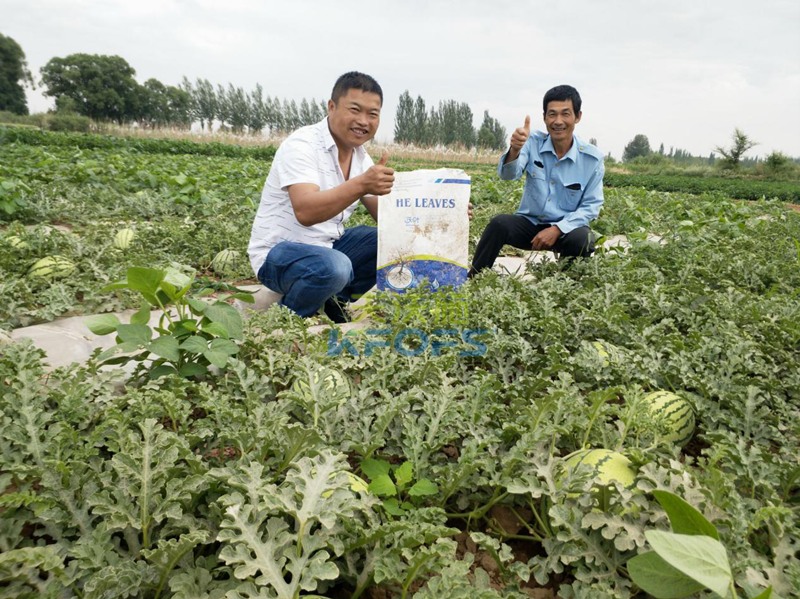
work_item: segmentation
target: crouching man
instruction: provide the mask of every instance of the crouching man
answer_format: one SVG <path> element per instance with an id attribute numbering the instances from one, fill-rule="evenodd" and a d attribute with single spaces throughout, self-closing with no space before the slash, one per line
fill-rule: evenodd
<path id="1" fill-rule="evenodd" d="M 371 76 L 349 71 L 336 81 L 328 105 L 328 117 L 320 122 L 297 130 L 282 143 L 273 160 L 253 225 L 248 250 L 251 264 L 260 282 L 270 289 L 283 295 L 280 303 L 303 317 L 311 316 L 324 306 L 325 313 L 336 323 L 349 320 L 343 305 L 368 291 L 376 283 L 377 231 L 375 227 L 361 226 L 345 229 L 344 225 L 360 201 L 377 221 L 377 197 L 391 192 L 395 172 L 386 166 L 386 154 L 376 166 L 362 146 L 375 136 L 379 125 L 383 96 L 381 87 Z"/>
<path id="2" fill-rule="evenodd" d="M 518 211 L 514 214 L 503 214 L 495 216 L 484 231 L 476 249 L 469 276 L 473 276 L 482 269 L 491 267 L 504 244 L 527 250 L 553 250 L 562 256 L 571 258 L 590 256 L 594 250 L 594 242 L 588 224 L 597 217 L 603 202 L 603 180 L 604 174 L 603 155 L 596 147 L 581 140 L 574 133 L 575 126 L 581 119 L 581 97 L 572 86 L 562 85 L 547 91 L 543 103 L 544 117 L 547 133 L 530 131 L 530 116 L 526 117 L 523 127 L 516 129 L 511 138 L 510 149 L 499 159 L 498 172 L 501 179 L 517 180 L 525 173 L 526 177 L 523 196 Z"/>

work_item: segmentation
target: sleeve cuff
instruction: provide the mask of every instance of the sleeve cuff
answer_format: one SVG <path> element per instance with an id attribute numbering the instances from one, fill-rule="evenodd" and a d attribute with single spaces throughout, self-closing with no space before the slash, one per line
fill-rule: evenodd
<path id="1" fill-rule="evenodd" d="M 498 175 L 503 179 L 514 179 L 516 175 L 517 168 L 517 164 L 519 160 L 519 157 L 511 162 L 505 163 L 504 162 L 508 154 L 507 150 L 500 158 L 498 166 Z"/>

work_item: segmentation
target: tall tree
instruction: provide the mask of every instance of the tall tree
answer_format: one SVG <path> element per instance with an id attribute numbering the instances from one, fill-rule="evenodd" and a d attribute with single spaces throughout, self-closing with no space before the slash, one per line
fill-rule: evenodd
<path id="1" fill-rule="evenodd" d="M 238 133 L 242 133 L 249 120 L 250 105 L 248 101 L 248 97 L 242 87 L 234 87 L 230 82 L 226 93 L 229 113 L 229 121 L 233 132 Z"/>
<path id="2" fill-rule="evenodd" d="M 638 134 L 624 147 L 623 157 L 623 161 L 627 162 L 637 157 L 650 155 L 651 151 L 649 141 L 646 135 Z"/>
<path id="3" fill-rule="evenodd" d="M 428 115 L 424 99 L 419 95 L 414 102 L 414 112 L 412 132 L 408 140 L 415 144 L 420 145 L 431 143 L 428 139 L 430 135 L 428 119 Z"/>
<path id="4" fill-rule="evenodd" d="M 263 96 L 263 87 L 257 83 L 255 89 L 250 93 L 249 98 L 250 109 L 249 116 L 249 120 L 247 124 L 250 133 L 255 134 L 261 132 L 267 124 L 267 108 Z"/>
<path id="5" fill-rule="evenodd" d="M 0 110 L 5 110 L 22 115 L 28 114 L 27 100 L 25 95 L 24 86 L 29 84 L 33 88 L 33 79 L 26 62 L 24 52 L 16 41 L 0 33 Z"/>
<path id="6" fill-rule="evenodd" d="M 410 143 L 413 137 L 414 123 L 414 102 L 407 89 L 401 95 L 399 99 L 395 117 L 394 140 L 397 143 Z"/>
<path id="7" fill-rule="evenodd" d="M 477 146 L 487 149 L 495 149 L 497 150 L 505 148 L 506 138 L 506 129 L 501 125 L 497 119 L 492 118 L 487 109 L 484 113 L 484 118 L 481 126 L 477 134 L 476 142 Z"/>
<path id="8" fill-rule="evenodd" d="M 196 101 L 200 118 L 201 128 L 205 129 L 205 123 L 207 123 L 209 131 L 211 131 L 214 119 L 217 118 L 220 109 L 217 94 L 212 83 L 206 79 L 202 80 L 198 78 L 195 85 Z"/>
<path id="9" fill-rule="evenodd" d="M 743 154 L 758 144 L 738 128 L 735 128 L 732 138 L 732 143 L 730 147 L 726 148 L 722 146 L 716 146 L 714 151 L 722 155 L 725 166 L 735 169 L 739 168 Z"/>
<path id="10" fill-rule="evenodd" d="M 202 129 L 204 124 L 201 114 L 198 95 L 198 91 L 193 86 L 188 77 L 184 75 L 179 88 L 188 95 L 188 106 L 187 108 L 189 121 L 189 125 L 195 121 L 201 121 L 201 127 Z"/>
<path id="11" fill-rule="evenodd" d="M 301 126 L 305 126 L 310 125 L 314 123 L 313 116 L 309 102 L 304 98 L 303 98 L 300 105 L 299 112 Z"/>
<path id="12" fill-rule="evenodd" d="M 190 127 L 193 120 L 191 112 L 191 95 L 180 87 L 166 86 L 166 93 L 168 106 L 167 121 L 168 124 L 182 128 L 186 128 Z"/>
<path id="13" fill-rule="evenodd" d="M 317 123 L 324 119 L 327 115 L 327 110 L 323 111 L 321 103 L 317 103 L 315 99 L 312 98 L 310 107 L 312 113 L 313 123 Z"/>
<path id="14" fill-rule="evenodd" d="M 229 96 L 228 95 L 224 86 L 217 84 L 216 97 L 216 108 L 215 117 L 220 121 L 221 127 L 227 127 L 226 123 L 230 123 L 232 119 L 232 108 Z"/>
<path id="15" fill-rule="evenodd" d="M 43 83 L 46 89 L 45 95 L 55 97 L 57 105 L 60 98 L 66 97 L 71 99 L 79 113 L 97 120 L 114 120 L 121 124 L 135 117 L 138 110 L 138 85 L 134 78 L 136 72 L 123 58 L 116 56 L 81 54 L 73 54 L 63 58 L 56 57 L 50 60 L 41 70 Z"/>

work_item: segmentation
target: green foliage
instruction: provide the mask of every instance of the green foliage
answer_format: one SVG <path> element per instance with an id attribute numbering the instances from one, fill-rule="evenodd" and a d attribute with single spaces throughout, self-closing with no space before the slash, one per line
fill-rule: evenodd
<path id="1" fill-rule="evenodd" d="M 211 156 L 217 156 L 234 158 L 239 157 L 247 157 L 263 160 L 272 160 L 277 149 L 271 146 L 263 147 L 249 147 L 224 144 L 217 142 L 208 142 L 204 143 L 185 140 L 157 139 L 136 139 L 97 135 L 83 135 L 49 134 L 44 132 L 12 128 L 0 128 L 0 145 L 16 143 L 36 146 L 71 147 L 83 149 L 128 151 L 133 153 Z"/>
<path id="2" fill-rule="evenodd" d="M 715 151 L 723 156 L 722 163 L 722 167 L 734 170 L 739 169 L 742 158 L 745 153 L 758 144 L 738 128 L 735 128 L 730 147 L 726 148 L 723 146 L 716 146 Z"/>
<path id="3" fill-rule="evenodd" d="M 375 495 L 383 498 L 383 506 L 387 513 L 393 516 L 400 516 L 420 505 L 424 498 L 436 495 L 438 491 L 437 485 L 426 478 L 414 479 L 413 464 L 409 462 L 393 465 L 386 461 L 367 457 L 361 464 L 361 471 L 370 479 L 369 491 Z"/>
<path id="4" fill-rule="evenodd" d="M 487 129 L 484 133 L 483 141 L 479 144 L 478 135 L 472 123 L 474 114 L 468 104 L 449 100 L 440 102 L 438 108 L 431 107 L 430 113 L 426 112 L 425 103 L 420 95 L 415 102 L 406 90 L 400 97 L 396 113 L 394 137 L 398 143 L 412 143 L 418 146 L 443 145 L 449 147 L 458 147 L 471 148 L 477 145 L 489 144 L 489 147 L 504 146 L 506 134 L 504 128 L 486 112 L 484 116 L 484 125 Z"/>
<path id="5" fill-rule="evenodd" d="M 11 38 L 0 33 L 0 111 L 7 111 L 19 115 L 28 115 L 28 108 L 24 88 L 26 84 L 33 86 L 33 79 L 28 69 L 24 52 L 16 41 Z"/>
<path id="6" fill-rule="evenodd" d="M 252 295 L 237 291 L 231 296 L 222 296 L 212 303 L 198 299 L 214 291 L 210 288 L 200 289 L 193 297 L 190 293 L 195 274 L 188 275 L 174 267 L 161 270 L 131 266 L 127 271 L 126 280 L 106 286 L 106 290 L 128 289 L 139 293 L 145 301 L 127 324 L 120 323 L 116 316 L 108 314 L 97 315 L 87 320 L 87 327 L 97 335 L 117 334 L 116 345 L 100 353 L 95 359 L 104 364 L 123 364 L 134 361 L 139 363 L 136 374 L 143 370 L 152 378 L 174 374 L 188 378 L 206 375 L 210 366 L 224 369 L 239 350 L 234 340 L 242 339 L 242 319 L 238 311 L 224 302 L 229 297 L 252 302 Z M 152 308 L 160 311 L 159 324 L 153 329 L 161 335 L 154 338 L 150 324 Z M 144 367 L 144 360 L 150 360 L 150 366 Z"/>
<path id="7" fill-rule="evenodd" d="M 62 58 L 54 57 L 41 69 L 42 83 L 46 89 L 45 95 L 53 97 L 58 101 L 64 96 L 71 99 L 79 113 L 95 120 L 112 120 L 121 124 L 135 117 L 138 103 L 137 94 L 137 83 L 134 78 L 136 72 L 122 57 L 79 53 Z"/>
<path id="8" fill-rule="evenodd" d="M 711 177 L 700 177 L 665 175 L 627 174 L 607 172 L 604 179 L 604 185 L 611 187 L 640 187 L 651 190 L 697 194 L 712 194 L 717 193 L 721 199 L 725 197 L 753 200 L 776 198 L 788 202 L 800 203 L 800 187 L 794 182 L 769 181 L 746 179 Z"/>
<path id="9" fill-rule="evenodd" d="M 369 356 L 327 356 L 326 337 L 282 308 L 254 315 L 242 327 L 238 351 L 222 371 L 199 377 L 133 377 L 92 357 L 87 364 L 46 371 L 42 353 L 27 343 L 0 344 L 0 586 L 14 596 L 214 598 L 266 596 L 366 596 L 371 590 L 397 597 L 519 597 L 545 585 L 564 597 L 644 597 L 633 565 L 664 548 L 652 531 L 711 540 L 688 565 L 682 538 L 667 537 L 669 560 L 643 567 L 669 585 L 692 589 L 681 569 L 716 556 L 703 583 L 732 579 L 738 595 L 752 598 L 771 586 L 775 596 L 789 597 L 800 584 L 798 505 L 800 498 L 797 295 L 800 218 L 778 201 L 739 202 L 718 194 L 668 193 L 628 187 L 607 189 L 604 209 L 593 227 L 601 236 L 627 235 L 631 248 L 600 250 L 589 262 L 531 265 L 526 281 L 487 272 L 465 284 L 469 327 L 491 329 L 486 355 L 460 359 L 453 351 L 408 358 L 388 349 Z M 140 264 L 165 273 L 171 262 L 191 265 L 198 274 L 184 298 L 204 303 L 203 288 L 232 292 L 205 267 L 225 247 L 243 252 L 268 163 L 245 154 L 228 156 L 142 151 L 122 140 L 106 148 L 5 143 L 0 177 L 25 183 L 31 191 L 0 233 L 0 318 L 7 327 L 81 310 L 95 314 L 139 307 L 133 323 L 102 316 L 92 325 L 148 352 L 140 372 L 175 357 L 172 340 L 153 345 L 155 339 L 176 337 L 168 321 L 145 327 L 140 291 L 99 292 L 104 285 L 127 276 L 126 264 Z M 658 442 L 659 429 L 642 409 L 641 399 L 656 388 L 678 393 L 696 408 L 696 435 L 683 449 Z M 473 179 L 471 247 L 492 215 L 517 209 L 523 185 L 498 180 L 491 166 L 466 165 Z M 637 474 L 632 489 L 615 483 L 598 490 L 588 468 L 565 469 L 568 457 L 587 446 L 623 452 Z M 415 309 L 425 294 L 376 297 L 375 307 L 391 328 L 440 328 L 435 311 Z M 29 280 L 24 273 L 43 255 L 62 255 L 78 267 L 74 275 L 51 282 Z M 360 466 L 385 483 L 365 492 L 349 477 Z M 123 257 L 112 241 L 121 227 L 137 230 Z M 145 270 L 136 285 L 164 304 L 155 281 Z M 184 314 L 197 324 L 209 307 L 190 303 Z M 389 515 L 384 501 L 393 497 L 414 507 Z M 591 343 L 592 339 L 617 348 L 605 361 Z M 247 264 L 237 264 L 232 281 L 253 277 Z M 684 498 L 708 523 L 681 509 L 679 498 Z M 39 144 L 74 136 L 38 134 Z M 205 348 L 221 336 L 210 321 L 208 335 Z M 648 232 L 662 236 L 664 245 L 648 241 Z M 370 218 L 359 209 L 351 224 Z M 363 332 L 349 336 L 362 348 Z"/>
<path id="10" fill-rule="evenodd" d="M 649 156 L 652 152 L 647 136 L 642 134 L 637 134 L 624 148 L 622 160 L 625 162 L 629 162 L 637 158 Z"/>

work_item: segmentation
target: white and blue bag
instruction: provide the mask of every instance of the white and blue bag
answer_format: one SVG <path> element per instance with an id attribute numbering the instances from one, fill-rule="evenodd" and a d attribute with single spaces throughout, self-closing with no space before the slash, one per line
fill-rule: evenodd
<path id="1" fill-rule="evenodd" d="M 436 169 L 395 173 L 395 180 L 391 193 L 379 198 L 378 231 L 377 289 L 400 292 L 420 286 L 425 278 L 432 291 L 444 285 L 457 287 L 466 281 L 468 269 L 468 250 L 469 228 L 468 210 L 471 182 L 469 177 L 462 169 Z"/>

